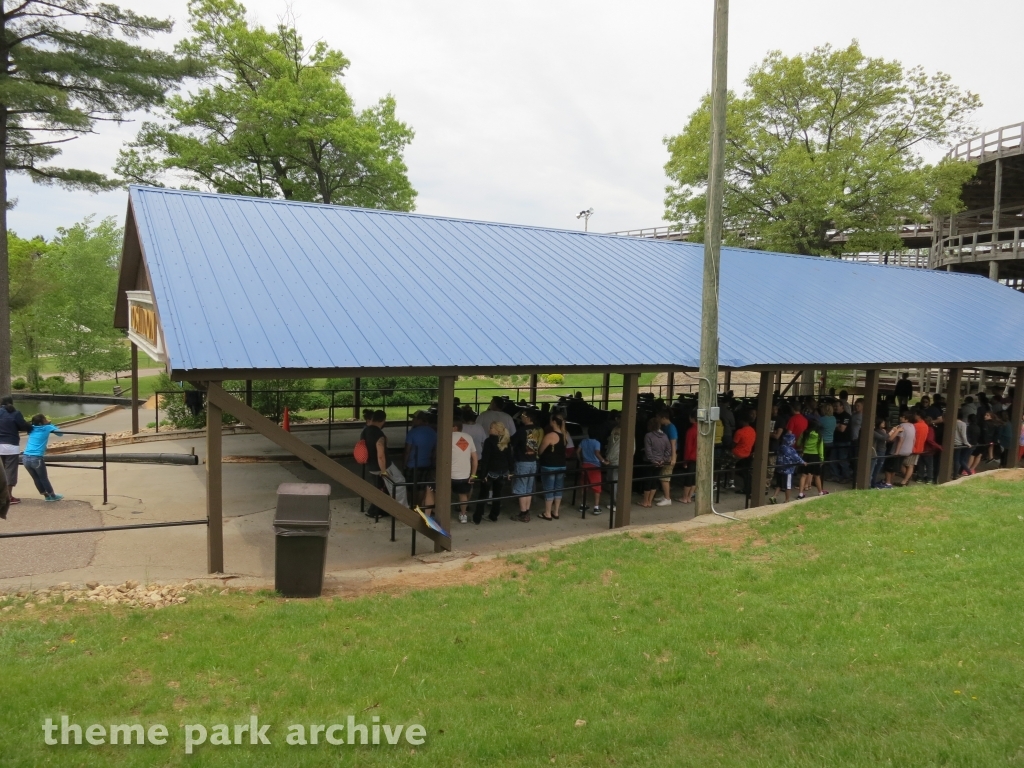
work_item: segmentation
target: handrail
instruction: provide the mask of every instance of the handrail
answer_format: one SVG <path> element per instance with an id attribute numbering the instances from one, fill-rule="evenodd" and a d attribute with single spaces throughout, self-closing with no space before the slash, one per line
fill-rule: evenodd
<path id="1" fill-rule="evenodd" d="M 986 230 L 943 237 L 931 250 L 931 267 L 936 268 L 951 263 L 975 262 L 981 257 L 983 261 L 990 260 L 997 254 L 1011 254 L 1011 258 L 1016 259 L 1024 257 L 1024 227 L 1012 227 L 995 230 Z"/>
<path id="2" fill-rule="evenodd" d="M 1014 149 L 1019 153 L 1024 152 L 1024 122 L 1001 127 L 972 137 L 955 146 L 947 153 L 947 157 L 953 159 L 976 160 L 981 161 L 985 159 L 986 155 L 1003 153 Z"/>

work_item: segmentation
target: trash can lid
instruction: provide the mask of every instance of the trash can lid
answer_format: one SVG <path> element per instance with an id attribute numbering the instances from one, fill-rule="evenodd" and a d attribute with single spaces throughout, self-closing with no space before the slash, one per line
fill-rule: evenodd
<path id="1" fill-rule="evenodd" d="M 319 483 L 284 483 L 279 486 L 278 490 L 276 511 L 274 525 L 330 526 L 330 485 Z"/>

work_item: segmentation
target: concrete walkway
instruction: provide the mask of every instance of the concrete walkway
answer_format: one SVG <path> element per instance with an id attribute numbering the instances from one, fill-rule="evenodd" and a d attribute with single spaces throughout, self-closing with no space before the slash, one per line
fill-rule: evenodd
<path id="1" fill-rule="evenodd" d="M 206 526 L 194 526 L 0 540 L 0 590 L 92 581 L 111 584 L 133 579 L 145 582 L 176 583 L 206 576 Z M 51 480 L 65 502 L 42 503 L 24 470 L 16 493 L 26 501 L 11 508 L 8 520 L 0 522 L 2 532 L 205 519 L 205 466 L 108 464 L 109 500 L 115 507 L 103 511 L 101 473 L 83 468 L 51 468 Z M 263 584 L 273 580 L 274 558 L 273 519 L 277 487 L 284 482 L 325 482 L 324 476 L 296 461 L 261 461 L 258 457 L 278 455 L 282 450 L 258 434 L 224 435 L 224 457 L 239 457 L 223 463 L 225 564 L 228 574 Z M 332 529 L 328 544 L 328 572 L 405 567 L 421 561 L 411 555 L 411 530 L 398 523 L 395 542 L 390 541 L 390 518 L 375 522 L 360 513 L 360 500 L 347 490 L 332 482 Z M 515 504 L 508 500 L 498 523 L 453 524 L 453 543 L 457 556 L 482 556 L 600 533 L 608 529 L 607 513 L 582 519 L 579 512 L 566 505 L 559 520 L 550 522 L 536 518 L 526 525 L 509 519 Z M 200 434 L 184 438 L 119 446 L 112 450 L 128 453 L 194 453 L 205 460 L 205 438 Z M 693 506 L 676 503 L 668 507 L 632 508 L 633 526 L 680 522 L 693 516 Z M 335 430 L 331 447 L 351 450 L 359 430 Z M 742 495 L 723 492 L 718 510 L 733 514 L 744 507 Z M 295 433 L 307 442 L 326 445 L 326 429 Z M 433 558 L 433 543 L 417 536 L 417 556 Z M 405 428 L 388 428 L 390 444 L 401 444 Z M 341 462 L 357 474 L 362 469 L 346 458 Z M 533 511 L 542 508 L 540 498 L 535 497 Z"/>

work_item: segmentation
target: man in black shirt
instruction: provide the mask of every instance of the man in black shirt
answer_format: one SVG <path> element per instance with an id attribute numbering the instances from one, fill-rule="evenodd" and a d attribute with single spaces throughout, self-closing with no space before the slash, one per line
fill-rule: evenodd
<path id="1" fill-rule="evenodd" d="M 849 461 L 851 454 L 852 435 L 851 430 L 851 414 L 849 410 L 849 406 L 841 400 L 834 404 L 834 417 L 836 421 L 836 426 L 833 440 L 832 457 L 837 463 L 831 464 L 830 468 L 835 480 L 839 482 L 845 482 L 852 479 L 852 473 Z"/>
<path id="2" fill-rule="evenodd" d="M 897 381 L 894 392 L 899 406 L 900 411 L 905 410 L 913 394 L 913 384 L 909 378 L 909 373 L 903 373 L 901 379 Z"/>
<path id="3" fill-rule="evenodd" d="M 387 448 L 387 438 L 383 431 L 386 420 L 386 413 L 382 410 L 375 410 L 369 418 L 367 425 L 362 431 L 359 439 L 364 440 L 369 454 L 368 465 L 372 467 L 376 465 L 381 474 L 377 480 L 377 487 L 382 489 L 383 483 L 382 476 L 386 473 L 388 465 Z M 374 505 L 370 505 L 365 514 L 369 517 L 377 518 L 383 514 L 381 510 Z"/>

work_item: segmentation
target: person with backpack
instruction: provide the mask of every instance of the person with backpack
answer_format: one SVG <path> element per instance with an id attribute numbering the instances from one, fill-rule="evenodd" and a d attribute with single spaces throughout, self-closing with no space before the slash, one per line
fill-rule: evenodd
<path id="1" fill-rule="evenodd" d="M 367 464 L 372 467 L 376 466 L 380 471 L 376 485 L 378 489 L 386 490 L 384 486 L 384 479 L 387 475 L 388 462 L 387 451 L 387 439 L 383 429 L 386 422 L 386 413 L 382 410 L 376 410 L 369 416 L 367 425 L 362 431 L 354 451 L 354 457 L 358 463 Z M 365 512 L 366 516 L 376 519 L 384 513 L 376 506 L 371 504 Z"/>
<path id="2" fill-rule="evenodd" d="M 22 458 L 22 463 L 32 478 L 38 491 L 42 494 L 46 502 L 55 502 L 64 498 L 61 494 L 56 494 L 48 478 L 45 460 L 45 455 L 48 441 L 50 434 L 62 435 L 58 428 L 52 425 L 44 414 L 35 414 L 31 420 L 32 430 L 29 434 L 28 440 Z"/>
<path id="3" fill-rule="evenodd" d="M 780 440 L 777 453 L 775 469 L 775 491 L 769 499 L 769 503 L 773 504 L 777 503 L 777 496 L 778 490 L 783 490 L 785 494 L 785 502 L 789 502 L 792 485 L 792 478 L 798 467 L 806 465 L 806 463 L 795 448 L 796 439 L 792 432 L 785 431 Z"/>

